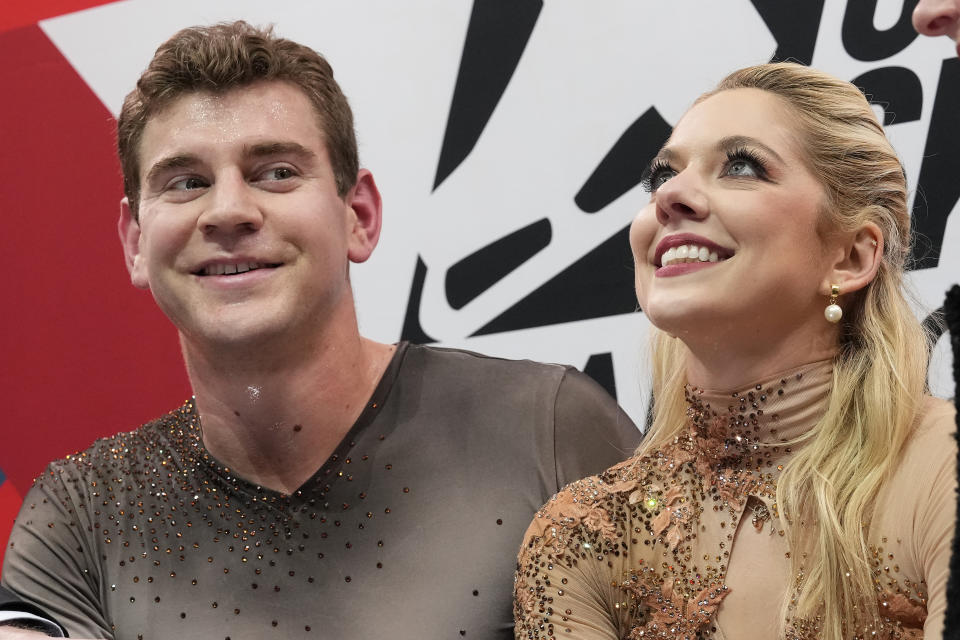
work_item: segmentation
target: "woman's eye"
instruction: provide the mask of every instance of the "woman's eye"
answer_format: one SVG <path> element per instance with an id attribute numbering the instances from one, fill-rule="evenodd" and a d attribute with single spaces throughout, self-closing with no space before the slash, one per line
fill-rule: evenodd
<path id="1" fill-rule="evenodd" d="M 648 192 L 652 193 L 677 174 L 677 172 L 667 165 L 659 165 L 652 168 L 647 176 L 642 182 L 643 188 Z"/>
<path id="2" fill-rule="evenodd" d="M 660 171 L 654 175 L 651 181 L 651 186 L 654 191 L 676 175 L 676 172 L 671 169 L 666 169 Z"/>
<path id="3" fill-rule="evenodd" d="M 750 176 L 755 177 L 759 175 L 755 168 L 748 160 L 738 159 L 730 162 L 727 169 L 727 174 L 735 176 Z"/>

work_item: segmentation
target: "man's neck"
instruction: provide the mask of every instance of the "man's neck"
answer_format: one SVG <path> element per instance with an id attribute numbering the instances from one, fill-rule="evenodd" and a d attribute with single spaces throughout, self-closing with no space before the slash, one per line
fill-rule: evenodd
<path id="1" fill-rule="evenodd" d="M 346 335 L 323 336 L 311 344 L 298 343 L 288 354 L 262 347 L 233 354 L 220 352 L 215 354 L 195 348 L 183 338 L 184 353 L 202 427 L 204 444 L 208 451 L 236 475 L 258 485 L 288 494 L 302 486 L 327 459 L 359 416 L 390 361 L 396 347 L 364 339 L 355 330 Z"/>

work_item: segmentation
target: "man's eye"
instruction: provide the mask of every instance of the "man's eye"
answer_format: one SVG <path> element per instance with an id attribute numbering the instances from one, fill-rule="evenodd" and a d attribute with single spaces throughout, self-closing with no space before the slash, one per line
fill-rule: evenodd
<path id="1" fill-rule="evenodd" d="M 261 180 L 286 180 L 295 177 L 294 171 L 288 167 L 273 167 L 262 173 L 258 179 Z"/>
<path id="2" fill-rule="evenodd" d="M 168 189 L 180 191 L 192 190 L 205 188 L 209 186 L 207 182 L 201 178 L 195 177 L 188 177 L 177 180 L 169 185 Z"/>

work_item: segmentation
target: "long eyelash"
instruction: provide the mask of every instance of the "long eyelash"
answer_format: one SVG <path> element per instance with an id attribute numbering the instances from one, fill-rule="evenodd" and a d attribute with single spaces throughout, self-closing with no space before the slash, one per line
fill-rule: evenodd
<path id="1" fill-rule="evenodd" d="M 644 191 L 650 194 L 653 190 L 653 184 L 654 180 L 661 172 L 672 170 L 668 162 L 661 158 L 658 158 L 653 160 L 650 165 L 645 170 L 642 175 L 640 184 Z"/>
<path id="2" fill-rule="evenodd" d="M 728 163 L 739 160 L 751 163 L 756 168 L 760 178 L 767 179 L 768 174 L 766 161 L 756 152 L 750 149 L 741 146 L 727 152 Z"/>

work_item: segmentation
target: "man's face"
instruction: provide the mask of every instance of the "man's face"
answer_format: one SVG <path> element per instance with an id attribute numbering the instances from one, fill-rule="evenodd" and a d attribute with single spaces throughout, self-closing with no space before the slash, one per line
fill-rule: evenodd
<path id="1" fill-rule="evenodd" d="M 132 281 L 137 287 L 149 288 L 161 308 L 187 340 L 207 344 L 243 344 L 280 335 L 293 340 L 304 337 L 353 305 L 348 279 L 348 260 L 363 261 L 373 247 L 358 229 L 358 217 L 352 205 L 354 197 L 367 181 L 362 179 L 343 199 L 338 195 L 324 140 L 312 105 L 300 89 L 278 80 L 236 89 L 222 95 L 200 92 L 183 95 L 147 122 L 139 151 L 142 185 L 138 225 L 125 213 L 120 225 Z M 376 197 L 376 227 L 379 231 L 379 201 Z"/>
<path id="2" fill-rule="evenodd" d="M 960 56 L 960 0 L 920 0 L 913 12 L 913 23 L 917 31 L 923 35 L 932 36 L 944 35 L 951 38 L 957 46 L 957 55 Z"/>

